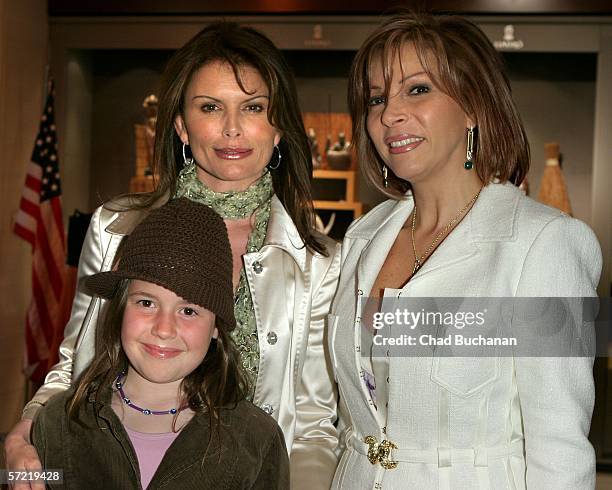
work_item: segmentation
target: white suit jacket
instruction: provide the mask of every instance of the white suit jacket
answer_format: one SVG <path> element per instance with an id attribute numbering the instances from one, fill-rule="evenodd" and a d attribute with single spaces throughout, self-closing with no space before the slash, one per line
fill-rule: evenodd
<path id="1" fill-rule="evenodd" d="M 362 379 L 360 319 L 356 310 L 358 293 L 367 297 L 389 250 L 413 208 L 412 197 L 402 201 L 386 201 L 351 225 L 343 243 L 340 282 L 330 317 L 330 340 L 333 366 L 339 387 L 343 450 L 332 488 L 349 489 L 534 489 L 594 489 L 595 479 L 595 453 L 587 438 L 594 401 L 593 357 L 487 357 L 483 358 L 389 357 L 387 420 L 381 421 Z M 585 224 L 527 198 L 512 184 L 491 184 L 485 187 L 472 209 L 410 281 L 397 293 L 406 297 L 555 297 L 594 297 L 602 265 L 600 248 L 592 231 Z M 369 462 L 364 438 L 370 435 L 396 444 L 389 457 L 399 463 L 393 470 Z"/>
<path id="2" fill-rule="evenodd" d="M 322 237 L 330 257 L 310 253 L 304 245 L 292 220 L 277 197 L 273 195 L 269 222 L 264 245 L 260 251 L 243 255 L 246 274 L 253 300 L 258 332 L 260 352 L 260 365 L 253 402 L 275 418 L 283 431 L 290 456 L 292 488 L 329 488 L 337 460 L 334 450 L 337 444 L 337 433 L 333 424 L 336 418 L 336 389 L 333 381 L 324 334 L 324 325 L 337 284 L 340 260 L 340 245 L 326 237 Z M 90 363 L 94 353 L 95 328 L 103 301 L 77 290 L 70 320 L 65 329 L 64 339 L 60 347 L 60 361 L 48 374 L 44 384 L 24 409 L 24 417 L 32 418 L 36 410 L 53 395 L 68 388 Z M 120 242 L 143 218 L 147 211 L 115 212 L 117 204 L 98 208 L 94 214 L 83 246 L 78 273 L 79 280 L 97 272 L 110 270 Z"/>

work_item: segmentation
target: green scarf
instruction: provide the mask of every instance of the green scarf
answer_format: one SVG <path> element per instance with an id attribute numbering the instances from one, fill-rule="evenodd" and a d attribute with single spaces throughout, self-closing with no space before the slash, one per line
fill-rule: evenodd
<path id="1" fill-rule="evenodd" d="M 216 192 L 206 187 L 197 177 L 196 164 L 185 165 L 179 175 L 175 197 L 184 197 L 209 206 L 217 212 L 223 219 L 230 220 L 244 219 L 254 214 L 254 225 L 247 242 L 247 252 L 256 252 L 260 250 L 264 243 L 270 214 L 271 198 L 274 192 L 270 173 L 266 172 L 263 176 L 244 191 Z M 243 366 L 250 379 L 250 392 L 248 398 L 252 402 L 258 372 L 260 355 L 256 321 L 252 299 L 244 268 L 240 272 L 239 284 L 234 295 L 234 311 L 237 325 L 232 334 L 240 353 Z"/>

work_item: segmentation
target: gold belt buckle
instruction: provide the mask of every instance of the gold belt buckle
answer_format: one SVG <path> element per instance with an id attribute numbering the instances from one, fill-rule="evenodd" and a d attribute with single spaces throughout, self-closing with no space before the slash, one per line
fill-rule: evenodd
<path id="1" fill-rule="evenodd" d="M 388 440 L 382 440 L 379 444 L 376 437 L 370 435 L 370 436 L 365 437 L 364 441 L 368 446 L 368 453 L 367 455 L 368 459 L 372 465 L 379 463 L 384 469 L 395 469 L 399 462 L 389 459 L 390 453 L 392 449 L 398 449 L 398 447 L 392 442 Z"/>

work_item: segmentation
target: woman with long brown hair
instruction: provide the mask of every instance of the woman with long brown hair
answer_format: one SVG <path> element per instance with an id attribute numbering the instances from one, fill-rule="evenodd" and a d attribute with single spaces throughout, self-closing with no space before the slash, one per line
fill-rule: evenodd
<path id="1" fill-rule="evenodd" d="M 233 334 L 252 387 L 249 398 L 276 420 L 282 428 L 291 458 L 292 485 L 328 486 L 335 464 L 335 392 L 324 346 L 324 322 L 336 286 L 340 259 L 336 244 L 315 232 L 310 191 L 311 159 L 291 72 L 277 48 L 257 30 L 224 22 L 208 26 L 175 53 L 165 70 L 159 102 L 154 158 L 159 180 L 155 191 L 144 197 L 126 197 L 103 206 L 94 213 L 80 261 L 80 277 L 110 269 L 118 246 L 148 212 L 175 197 L 183 197 L 209 205 L 226 220 L 233 257 L 234 310 L 238 325 Z M 30 468 L 39 462 L 26 438 L 35 412 L 56 392 L 66 389 L 92 360 L 95 326 L 102 302 L 79 290 L 60 350 L 60 361 L 47 376 L 46 381 L 24 411 L 24 419 L 6 439 L 7 463 L 13 469 Z"/>

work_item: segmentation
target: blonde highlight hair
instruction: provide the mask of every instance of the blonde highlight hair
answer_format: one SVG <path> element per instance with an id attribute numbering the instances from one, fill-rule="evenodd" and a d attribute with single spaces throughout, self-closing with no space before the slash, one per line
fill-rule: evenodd
<path id="1" fill-rule="evenodd" d="M 366 120 L 368 113 L 370 93 L 370 70 L 374 60 L 381 62 L 384 80 L 384 96 L 388 96 L 392 75 L 391 66 L 406 43 L 412 43 L 423 68 L 435 85 L 455 101 L 476 124 L 476 150 L 474 156 L 474 170 L 486 185 L 495 179 L 519 185 L 527 174 L 530 158 L 529 146 L 524 128 L 512 97 L 509 79 L 505 73 L 502 59 L 481 29 L 466 19 L 456 16 L 438 16 L 402 10 L 385 21 L 364 41 L 353 62 L 349 76 L 348 102 L 353 124 L 353 140 L 363 172 L 368 182 L 388 197 L 400 200 L 410 188 L 410 183 L 398 177 L 388 169 L 388 188 L 382 185 L 381 170 L 384 164 L 367 132 Z"/>

